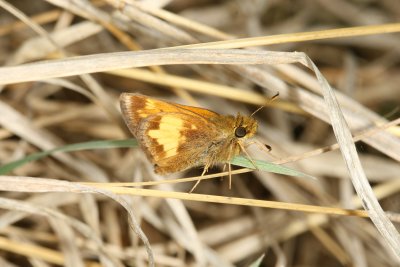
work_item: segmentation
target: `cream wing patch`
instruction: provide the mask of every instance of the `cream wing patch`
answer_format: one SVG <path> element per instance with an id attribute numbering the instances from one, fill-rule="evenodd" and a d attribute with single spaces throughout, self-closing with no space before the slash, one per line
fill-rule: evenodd
<path id="1" fill-rule="evenodd" d="M 160 121 L 159 125 L 159 129 L 153 129 L 148 131 L 148 136 L 156 140 L 158 144 L 163 146 L 163 150 L 166 154 L 165 155 L 166 158 L 176 155 L 178 148 L 179 144 L 185 142 L 185 137 L 181 133 L 182 128 L 183 130 L 184 122 L 182 119 L 171 116 L 163 116 Z"/>
<path id="2" fill-rule="evenodd" d="M 145 107 L 139 110 L 138 109 L 138 114 L 140 118 L 144 118 L 148 116 L 149 116 L 148 110 L 152 110 L 156 109 L 155 103 L 150 99 L 146 99 L 145 106 Z"/>

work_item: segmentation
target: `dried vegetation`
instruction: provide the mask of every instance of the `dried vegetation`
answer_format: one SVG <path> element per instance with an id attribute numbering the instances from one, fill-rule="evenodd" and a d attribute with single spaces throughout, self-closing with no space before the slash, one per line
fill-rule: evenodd
<path id="1" fill-rule="evenodd" d="M 400 106 L 399 33 L 400 6 L 397 0 L 371 1 L 320 0 L 314 1 L 239 1 L 178 0 L 138 1 L 119 0 L 89 1 L 84 0 L 10 1 L 0 1 L 0 166 L 38 152 L 89 141 L 102 140 L 97 148 L 54 154 L 21 166 L 0 177 L 0 266 L 220 266 L 371 266 L 394 267 L 400 265 L 399 213 L 400 209 L 400 130 L 397 126 Z M 231 191 L 220 167 L 211 170 L 221 178 L 203 181 L 192 195 L 187 193 L 193 182 L 162 183 L 167 179 L 197 176 L 202 170 L 196 169 L 166 177 L 156 176 L 140 149 L 107 147 L 106 140 L 131 138 L 118 110 L 118 98 L 121 92 L 137 92 L 167 100 L 205 107 L 226 114 L 250 114 L 261 105 L 268 105 L 255 115 L 260 125 L 257 138 L 272 147 L 272 154 L 252 145 L 250 152 L 255 159 L 279 163 L 312 176 L 317 179 L 294 178 L 263 171 L 237 170 Z M 280 98 L 271 104 L 267 100 L 278 91 Z M 137 185 L 144 181 L 155 181 L 152 186 Z M 355 147 L 349 131 L 357 142 Z M 130 187 L 125 183 L 137 183 Z"/>

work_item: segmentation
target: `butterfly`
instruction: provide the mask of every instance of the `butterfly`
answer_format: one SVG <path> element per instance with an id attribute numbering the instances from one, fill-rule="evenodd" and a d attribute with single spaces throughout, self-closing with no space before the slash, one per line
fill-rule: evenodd
<path id="1" fill-rule="evenodd" d="M 207 172 L 210 167 L 218 163 L 228 164 L 230 174 L 230 160 L 234 157 L 245 151 L 245 140 L 255 135 L 258 127 L 257 121 L 252 116 L 244 116 L 239 113 L 235 116 L 229 115 L 222 115 L 207 109 L 167 102 L 136 93 L 123 93 L 120 97 L 120 105 L 124 120 L 131 132 L 135 136 L 144 152 L 155 168 L 155 172 L 162 175 L 182 171 L 195 166 L 204 166 L 203 175 Z M 200 180 L 196 184 L 191 191 L 196 187 Z"/>

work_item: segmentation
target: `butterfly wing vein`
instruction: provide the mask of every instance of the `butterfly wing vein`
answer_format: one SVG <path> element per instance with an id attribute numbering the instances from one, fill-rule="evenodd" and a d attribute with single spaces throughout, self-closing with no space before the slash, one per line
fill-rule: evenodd
<path id="1" fill-rule="evenodd" d="M 213 123 L 207 123 L 220 114 L 205 109 L 164 102 L 137 94 L 123 94 L 121 97 L 121 107 L 126 123 L 133 134 L 138 138 L 143 149 L 155 167 L 156 172 L 162 174 L 170 173 L 180 171 L 198 165 L 210 165 L 212 158 L 209 151 L 213 144 L 220 142 L 224 138 Z"/>

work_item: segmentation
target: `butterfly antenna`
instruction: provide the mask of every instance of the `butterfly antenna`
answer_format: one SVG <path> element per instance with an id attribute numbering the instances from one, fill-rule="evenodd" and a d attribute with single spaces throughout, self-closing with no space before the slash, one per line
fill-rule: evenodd
<path id="1" fill-rule="evenodd" d="M 252 117 L 263 108 L 268 104 L 272 103 L 273 101 L 279 97 L 279 92 L 277 92 L 274 96 L 269 99 L 265 105 L 261 106 L 254 111 L 250 116 L 251 117 Z"/>
<path id="2" fill-rule="evenodd" d="M 264 105 L 262 106 L 261 106 L 254 111 L 250 116 L 251 117 L 252 117 L 259 111 L 266 106 Z"/>
<path id="3" fill-rule="evenodd" d="M 269 99 L 269 103 L 273 102 L 275 100 L 279 97 L 279 92 L 277 92 L 274 96 Z"/>

